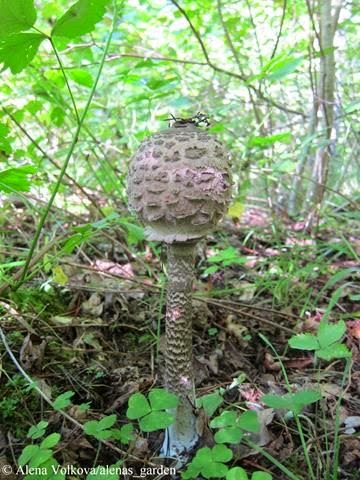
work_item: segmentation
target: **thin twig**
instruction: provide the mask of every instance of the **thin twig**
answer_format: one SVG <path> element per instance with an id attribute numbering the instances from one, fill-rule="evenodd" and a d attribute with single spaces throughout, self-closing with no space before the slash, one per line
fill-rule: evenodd
<path id="1" fill-rule="evenodd" d="M 280 24 L 279 32 L 277 36 L 273 51 L 270 58 L 273 59 L 276 53 L 281 36 L 284 22 L 285 17 L 286 13 L 287 4 L 287 0 L 284 0 L 283 3 L 283 9 L 282 16 Z"/>
<path id="2" fill-rule="evenodd" d="M 204 43 L 200 35 L 194 26 L 186 11 L 180 6 L 176 0 L 170 0 L 182 14 L 187 21 L 189 26 L 197 40 L 199 44 L 207 63 L 207 65 L 217 72 L 225 74 L 241 80 L 244 82 L 248 82 L 248 78 L 240 73 L 239 74 L 223 69 L 212 62 L 209 55 Z M 260 99 L 281 110 L 286 112 L 295 114 L 300 115 L 305 118 L 306 114 L 300 111 L 292 109 L 278 103 L 272 99 L 267 97 L 258 89 L 254 85 L 248 84 L 249 88 L 250 88 L 258 95 Z"/>

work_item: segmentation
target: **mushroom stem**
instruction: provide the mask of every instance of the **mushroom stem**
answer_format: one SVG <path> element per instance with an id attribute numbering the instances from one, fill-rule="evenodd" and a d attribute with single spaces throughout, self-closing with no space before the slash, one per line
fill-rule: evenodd
<path id="1" fill-rule="evenodd" d="M 187 453 L 195 444 L 198 438 L 196 430 L 196 419 L 194 412 L 195 393 L 192 360 L 192 289 L 194 273 L 194 257 L 196 241 L 175 243 L 168 245 L 168 275 L 166 321 L 165 381 L 166 388 L 180 397 L 180 403 L 173 413 L 175 417 L 174 422 L 167 431 L 165 441 L 162 449 L 164 454 L 178 459 L 185 458 Z"/>

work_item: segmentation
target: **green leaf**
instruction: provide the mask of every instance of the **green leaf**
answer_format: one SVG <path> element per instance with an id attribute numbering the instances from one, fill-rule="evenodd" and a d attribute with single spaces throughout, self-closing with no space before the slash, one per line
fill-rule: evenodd
<path id="1" fill-rule="evenodd" d="M 246 411 L 241 415 L 240 416 L 237 421 L 237 425 L 242 429 L 246 431 L 253 432 L 258 432 L 260 428 L 260 424 L 256 413 L 255 411 L 248 410 L 250 411 Z"/>
<path id="2" fill-rule="evenodd" d="M 286 143 L 286 144 L 290 143 L 292 139 L 292 135 L 291 132 L 283 132 L 269 136 L 265 136 L 267 137 L 262 136 L 250 137 L 247 143 L 248 148 L 249 147 L 261 147 L 265 148 L 270 147 L 276 143 L 277 142 Z"/>
<path id="3" fill-rule="evenodd" d="M 244 434 L 244 433 L 240 428 L 236 426 L 231 426 L 233 427 L 227 427 L 222 429 L 217 432 L 216 433 L 214 437 L 216 442 L 220 444 L 224 443 L 228 443 L 235 444 L 240 442 Z"/>
<path id="4" fill-rule="evenodd" d="M 174 394 L 169 392 L 164 389 L 152 389 L 149 394 L 149 399 L 152 410 L 160 410 L 174 408 L 178 405 L 179 401 L 178 397 Z"/>
<path id="5" fill-rule="evenodd" d="M 94 420 L 86 422 L 84 425 L 84 431 L 89 435 L 93 436 L 99 440 L 109 439 L 112 435 L 112 431 L 107 429 L 113 425 L 116 420 L 116 415 L 114 414 L 109 416 L 104 417 L 99 421 Z"/>
<path id="6" fill-rule="evenodd" d="M 28 432 L 27 436 L 28 438 L 37 439 L 43 436 L 48 425 L 48 422 L 46 421 L 41 421 L 36 425 L 31 427 Z"/>
<path id="7" fill-rule="evenodd" d="M 134 393 L 129 399 L 128 405 L 128 409 L 126 415 L 128 419 L 132 420 L 137 419 L 144 416 L 150 412 L 151 410 L 149 403 L 144 395 L 140 393 Z"/>
<path id="8" fill-rule="evenodd" d="M 272 475 L 266 472 L 262 472 L 259 471 L 255 472 L 254 472 L 251 478 L 251 480 L 272 480 Z"/>
<path id="9" fill-rule="evenodd" d="M 144 240 L 145 237 L 144 228 L 140 226 L 133 223 L 131 223 L 125 220 L 120 220 L 119 223 L 120 224 L 125 227 L 125 228 L 127 232 L 127 241 L 130 245 L 139 243 L 140 241 Z"/>
<path id="10" fill-rule="evenodd" d="M 34 24 L 36 20 L 36 11 L 34 7 L 34 0 L 0 0 L 0 38 L 11 34 L 30 29 Z"/>
<path id="11" fill-rule="evenodd" d="M 215 445 L 212 449 L 212 457 L 214 461 L 221 462 L 227 462 L 231 460 L 233 456 L 233 453 L 231 449 L 223 445 Z"/>
<path id="12" fill-rule="evenodd" d="M 296 70 L 298 66 L 302 63 L 304 57 L 299 57 L 297 58 L 293 57 L 289 57 L 275 64 L 271 69 L 269 73 L 264 76 L 271 81 L 278 80 L 288 75 Z"/>
<path id="13" fill-rule="evenodd" d="M 317 350 L 319 347 L 319 343 L 317 337 L 313 335 L 310 333 L 301 333 L 290 338 L 288 342 L 290 346 L 291 347 L 295 349 L 306 350 Z"/>
<path id="14" fill-rule="evenodd" d="M 234 467 L 227 472 L 226 476 L 226 480 L 248 480 L 248 476 L 246 471 L 243 468 L 239 467 Z"/>
<path id="15" fill-rule="evenodd" d="M 64 123 L 65 116 L 65 112 L 64 109 L 57 106 L 55 106 L 51 111 L 50 118 L 55 125 L 59 127 L 63 125 Z"/>
<path id="16" fill-rule="evenodd" d="M 21 72 L 34 58 L 41 43 L 45 38 L 42 34 L 36 33 L 16 33 L 0 41 L 0 64 L 3 64 L 2 71 L 3 71 L 9 68 L 13 74 Z"/>
<path id="17" fill-rule="evenodd" d="M 27 445 L 23 450 L 18 460 L 19 465 L 22 466 L 28 463 L 31 458 L 37 454 L 40 449 L 38 445 Z"/>
<path id="18" fill-rule="evenodd" d="M 112 436 L 112 438 L 119 441 L 123 444 L 129 444 L 129 443 L 134 437 L 134 429 L 133 425 L 130 423 L 124 425 L 119 429 L 113 429 L 111 430 Z"/>
<path id="19" fill-rule="evenodd" d="M 140 427 L 143 432 L 150 432 L 169 427 L 174 421 L 174 416 L 166 412 L 162 411 L 154 411 L 144 417 L 140 419 L 139 424 Z"/>
<path id="20" fill-rule="evenodd" d="M 98 423 L 98 429 L 102 430 L 105 429 L 109 428 L 113 426 L 117 419 L 117 417 L 115 414 L 111 414 L 113 415 L 106 416 L 101 419 Z"/>
<path id="21" fill-rule="evenodd" d="M 52 30 L 52 36 L 62 36 L 70 38 L 81 36 L 94 30 L 95 24 L 103 18 L 109 0 L 80 0 L 72 5 L 66 13 L 59 19 L 57 21 Z"/>
<path id="22" fill-rule="evenodd" d="M 29 165 L 25 165 L 17 168 L 11 168 L 0 172 L 0 190 L 7 193 L 11 193 L 14 191 L 29 191 L 31 183 L 27 176 L 33 174 L 38 170 L 34 167 Z"/>
<path id="23" fill-rule="evenodd" d="M 289 393 L 285 395 L 281 396 L 275 395 L 264 395 L 261 399 L 261 401 L 270 407 L 275 408 L 279 408 L 286 409 L 292 411 L 297 414 L 300 413 L 304 406 L 308 405 L 317 401 L 321 399 L 321 394 L 316 391 L 307 390 L 309 391 L 303 390 L 305 391 L 294 393 Z"/>
<path id="24" fill-rule="evenodd" d="M 342 344 L 334 344 L 330 346 L 323 349 L 320 349 L 316 351 L 316 356 L 319 358 L 329 361 L 335 359 L 343 358 L 347 358 L 351 357 L 352 353 L 351 352 L 347 347 L 346 345 Z"/>
<path id="25" fill-rule="evenodd" d="M 245 256 L 244 259 L 243 259 L 236 248 L 232 247 L 229 247 L 224 250 L 219 253 L 219 254 L 211 256 L 206 260 L 210 263 L 223 263 L 228 262 L 228 264 L 230 264 L 238 259 L 240 259 L 246 261 Z"/>
<path id="26" fill-rule="evenodd" d="M 59 433 L 53 433 L 48 436 L 41 442 L 40 447 L 42 449 L 48 449 L 52 448 L 56 445 L 57 445 L 60 440 L 61 437 Z"/>
<path id="27" fill-rule="evenodd" d="M 215 391 L 215 392 L 205 395 L 199 399 L 202 406 L 205 412 L 208 417 L 211 417 L 217 409 L 222 403 L 224 398 L 220 395 L 219 391 Z"/>
<path id="28" fill-rule="evenodd" d="M 203 466 L 201 470 L 202 473 L 205 478 L 221 478 L 225 476 L 228 470 L 228 467 L 222 463 L 215 462 L 211 462 Z"/>
<path id="29" fill-rule="evenodd" d="M 88 88 L 91 88 L 93 84 L 93 79 L 91 74 L 86 70 L 79 68 L 76 68 L 68 70 L 68 76 L 74 81 L 80 85 L 84 86 Z"/>
<path id="30" fill-rule="evenodd" d="M 56 410 L 62 410 L 70 405 L 71 405 L 71 398 L 75 393 L 72 391 L 67 391 L 60 395 L 54 400 L 53 404 L 53 408 Z"/>
<path id="31" fill-rule="evenodd" d="M 50 449 L 40 449 L 39 447 L 39 449 L 31 458 L 29 462 L 29 467 L 32 468 L 38 467 L 45 462 L 51 458 L 54 452 Z"/>
<path id="32" fill-rule="evenodd" d="M 210 427 L 212 428 L 216 428 L 230 426 L 234 425 L 237 419 L 237 414 L 235 411 L 231 410 L 232 411 L 226 411 L 222 412 L 220 416 L 215 417 L 210 423 Z"/>
<path id="33" fill-rule="evenodd" d="M 332 324 L 322 321 L 320 323 L 317 333 L 317 335 L 321 349 L 324 349 L 334 343 L 341 339 L 344 334 L 346 330 L 346 326 L 344 321 L 340 320 L 339 322 Z"/>
<path id="34" fill-rule="evenodd" d="M 305 390 L 304 391 L 298 392 L 297 393 L 292 395 L 293 408 L 291 410 L 295 413 L 300 413 L 305 406 L 318 401 L 321 399 L 321 393 L 317 391 Z"/>

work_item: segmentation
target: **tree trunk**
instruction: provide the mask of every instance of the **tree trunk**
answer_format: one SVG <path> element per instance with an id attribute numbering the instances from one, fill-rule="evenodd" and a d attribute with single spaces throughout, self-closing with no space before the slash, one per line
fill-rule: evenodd
<path id="1" fill-rule="evenodd" d="M 339 1 L 335 9 L 334 15 L 332 15 L 332 0 L 319 0 L 319 44 L 321 53 L 320 64 L 320 76 L 317 88 L 317 93 L 319 104 L 319 111 L 321 118 L 320 127 L 322 130 L 322 138 L 319 139 L 319 145 L 315 157 L 313 168 L 312 177 L 314 181 L 309 189 L 309 195 L 311 203 L 310 212 L 307 219 L 307 225 L 310 229 L 315 227 L 319 224 L 320 211 L 324 196 L 332 154 L 331 149 L 331 140 L 333 127 L 334 107 L 335 73 L 334 38 L 338 21 L 342 0 Z"/>

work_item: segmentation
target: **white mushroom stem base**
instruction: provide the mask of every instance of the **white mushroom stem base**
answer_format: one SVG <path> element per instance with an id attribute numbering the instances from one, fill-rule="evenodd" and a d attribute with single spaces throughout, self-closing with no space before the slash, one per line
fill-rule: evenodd
<path id="1" fill-rule="evenodd" d="M 168 390 L 178 395 L 180 399 L 178 407 L 172 412 L 175 417 L 175 421 L 167 431 L 161 455 L 177 458 L 179 465 L 186 462 L 188 452 L 192 450 L 198 439 L 196 428 L 196 418 L 194 413 L 195 393 L 192 362 L 192 290 L 194 271 L 194 255 L 196 242 L 189 241 L 170 244 L 168 248 L 168 275 L 166 321 L 165 379 L 165 385 Z"/>

